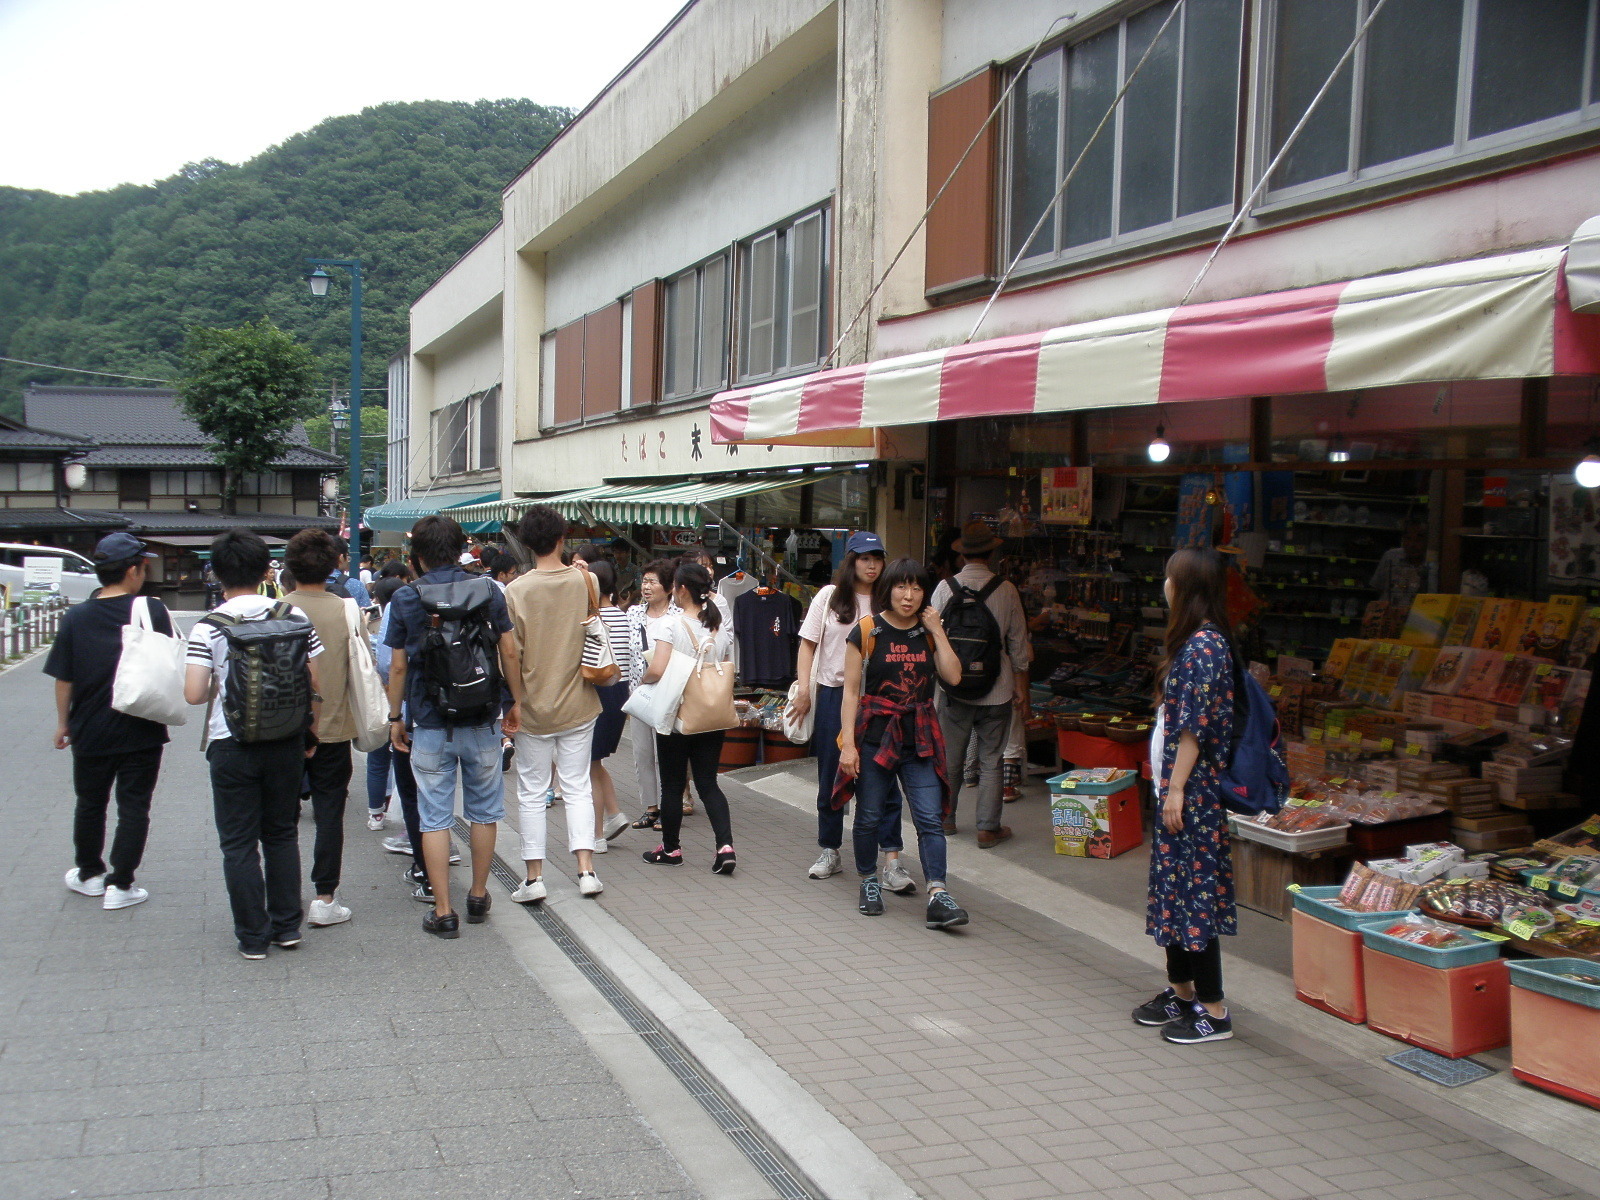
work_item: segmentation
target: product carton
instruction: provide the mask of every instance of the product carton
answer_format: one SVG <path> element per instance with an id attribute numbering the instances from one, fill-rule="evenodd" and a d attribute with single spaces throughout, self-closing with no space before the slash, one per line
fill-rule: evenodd
<path id="1" fill-rule="evenodd" d="M 1444 638 L 1450 627 L 1461 598 L 1457 595 L 1423 594 L 1414 598 L 1400 636 L 1402 642 L 1415 646 L 1436 648 L 1444 644 Z"/>
<path id="2" fill-rule="evenodd" d="M 1440 650 L 1424 685 L 1426 691 L 1447 696 L 1456 694 L 1463 676 L 1472 660 L 1472 649 L 1464 647 L 1448 646 Z"/>
<path id="3" fill-rule="evenodd" d="M 1506 662 L 1507 655 L 1489 650 L 1473 650 L 1456 687 L 1455 694 L 1484 702 L 1493 702 Z"/>
<path id="4" fill-rule="evenodd" d="M 1473 649 L 1505 651 L 1510 648 L 1521 603 L 1512 599 L 1486 598 L 1472 642 Z"/>
<path id="5" fill-rule="evenodd" d="M 1550 662 L 1561 662 L 1583 611 L 1583 597 L 1575 595 L 1552 595 L 1544 606 L 1534 642 L 1531 647 L 1523 647 L 1524 651 Z"/>
<path id="6" fill-rule="evenodd" d="M 1336 679 L 1343 679 L 1359 639 L 1351 638 L 1342 638 L 1335 641 L 1324 664 L 1322 673 Z"/>
<path id="7" fill-rule="evenodd" d="M 1442 644 L 1446 646 L 1471 646 L 1484 603 L 1485 597 L 1459 597 L 1453 617 L 1444 637 Z"/>
<path id="8" fill-rule="evenodd" d="M 1523 825 L 1513 828 L 1483 832 L 1452 829 L 1452 838 L 1468 851 L 1486 851 L 1516 848 L 1530 844 L 1534 839 L 1533 826 Z"/>
<path id="9" fill-rule="evenodd" d="M 1544 603 L 1536 601 L 1519 601 L 1515 612 L 1510 635 L 1502 650 L 1519 653 L 1530 653 L 1537 642 L 1543 622 Z"/>
<path id="10" fill-rule="evenodd" d="M 1566 651 L 1565 665 L 1577 668 L 1585 667 L 1593 654 L 1600 649 L 1600 606 L 1592 606 L 1584 609 L 1575 626 Z"/>

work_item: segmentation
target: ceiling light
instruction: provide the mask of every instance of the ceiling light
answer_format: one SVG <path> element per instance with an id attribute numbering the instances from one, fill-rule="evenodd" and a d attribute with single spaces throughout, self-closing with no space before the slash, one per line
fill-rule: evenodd
<path id="1" fill-rule="evenodd" d="M 1574 471 L 1575 480 L 1578 485 L 1590 489 L 1600 487 L 1600 454 L 1591 453 L 1577 464 Z"/>
<path id="2" fill-rule="evenodd" d="M 1341 463 L 1348 462 L 1351 456 L 1348 444 L 1342 434 L 1336 434 L 1330 443 L 1327 458 L 1329 462 Z"/>
<path id="3" fill-rule="evenodd" d="M 1171 452 L 1171 447 L 1164 436 L 1164 425 L 1158 424 L 1156 428 L 1156 436 L 1149 444 L 1147 451 L 1148 458 L 1153 463 L 1163 463 L 1169 459 Z"/>

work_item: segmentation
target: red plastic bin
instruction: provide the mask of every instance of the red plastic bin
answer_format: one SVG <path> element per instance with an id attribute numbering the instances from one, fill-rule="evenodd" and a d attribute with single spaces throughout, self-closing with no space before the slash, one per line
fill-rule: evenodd
<path id="1" fill-rule="evenodd" d="M 1304 1003 L 1354 1024 L 1364 1023 L 1367 1018 L 1362 933 L 1358 930 L 1345 930 L 1297 909 L 1292 914 L 1293 974 L 1296 998 Z"/>
<path id="2" fill-rule="evenodd" d="M 1600 1010 L 1520 987 L 1512 987 L 1510 999 L 1512 1072 L 1516 1078 L 1539 1088 L 1600 1109 Z"/>
<path id="3" fill-rule="evenodd" d="M 1453 1059 L 1507 1046 L 1510 1039 L 1510 987 L 1508 966 L 1503 959 L 1453 968 L 1435 968 L 1367 947 L 1362 949 L 1368 1026 L 1376 1031 Z"/>

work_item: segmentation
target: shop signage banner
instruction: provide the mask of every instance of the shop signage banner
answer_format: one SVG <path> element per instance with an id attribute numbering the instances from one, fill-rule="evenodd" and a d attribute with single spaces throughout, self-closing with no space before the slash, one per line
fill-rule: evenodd
<path id="1" fill-rule="evenodd" d="M 701 537 L 699 531 L 691 528 L 681 529 L 666 529 L 658 527 L 652 533 L 652 547 L 656 549 L 673 550 L 682 550 L 700 544 Z"/>
<path id="2" fill-rule="evenodd" d="M 1093 496 L 1093 468 L 1065 468 L 1044 468 L 1041 480 L 1041 519 L 1044 523 L 1087 526 L 1092 518 Z"/>
<path id="3" fill-rule="evenodd" d="M 1549 495 L 1548 575 L 1552 581 L 1600 580 L 1600 489 L 1580 488 L 1571 475 L 1551 477 Z"/>
<path id="4" fill-rule="evenodd" d="M 1173 549 L 1209 547 L 1212 543 L 1212 528 L 1215 506 L 1207 502 L 1214 483 L 1210 474 L 1186 474 L 1180 478 L 1177 515 Z"/>
<path id="5" fill-rule="evenodd" d="M 1256 527 L 1255 506 L 1255 474 L 1250 472 L 1234 472 L 1225 477 L 1225 500 L 1230 531 L 1233 536 L 1255 532 Z"/>
<path id="6" fill-rule="evenodd" d="M 45 601 L 59 592 L 63 569 L 63 559 L 53 556 L 25 556 L 23 560 L 23 603 L 33 603 Z"/>

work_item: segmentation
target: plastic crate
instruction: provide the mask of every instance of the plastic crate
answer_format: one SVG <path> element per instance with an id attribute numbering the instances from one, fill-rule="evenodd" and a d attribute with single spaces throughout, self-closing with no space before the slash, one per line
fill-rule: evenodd
<path id="1" fill-rule="evenodd" d="M 1397 918 L 1391 916 L 1360 923 L 1359 928 L 1366 946 L 1371 949 L 1423 965 L 1443 969 L 1486 963 L 1499 957 L 1500 942 L 1477 938 L 1473 944 L 1448 948 L 1435 948 L 1418 945 L 1383 933 L 1379 927 L 1393 923 Z"/>
<path id="2" fill-rule="evenodd" d="M 1136 785 L 1138 778 L 1137 774 L 1125 768 L 1129 772 L 1119 778 L 1106 782 L 1090 782 L 1077 777 L 1075 772 L 1070 771 L 1051 777 L 1046 782 L 1051 793 L 1067 796 L 1088 795 L 1100 796 L 1111 795 Z"/>
<path id="3" fill-rule="evenodd" d="M 1600 1010 L 1600 963 L 1582 959 L 1541 959 L 1522 961 L 1513 961 L 1509 964 L 1513 986 L 1537 992 L 1592 1009 Z"/>
<path id="4" fill-rule="evenodd" d="M 1360 912 L 1343 909 L 1326 902 L 1337 898 L 1342 888 L 1338 886 L 1315 886 L 1289 889 L 1294 908 L 1327 923 L 1346 930 L 1359 932 L 1363 924 L 1387 918 L 1391 920 L 1403 917 L 1414 911 L 1413 909 L 1378 912 Z"/>
<path id="5" fill-rule="evenodd" d="M 1590 886 L 1573 885 L 1564 881 L 1556 881 L 1548 877 L 1547 868 L 1529 868 L 1519 873 L 1524 885 L 1533 890 L 1549 895 L 1553 901 L 1560 903 L 1576 903 L 1586 899 L 1600 898 L 1600 891 Z"/>
<path id="6" fill-rule="evenodd" d="M 1325 828 L 1300 832 L 1291 832 L 1272 829 L 1230 813 L 1229 824 L 1233 836 L 1291 852 L 1299 852 L 1323 849 L 1343 845 L 1349 840 L 1350 825 L 1345 823 Z"/>

